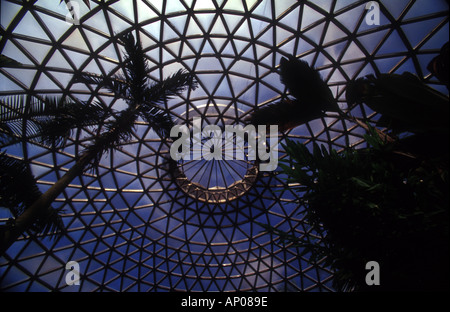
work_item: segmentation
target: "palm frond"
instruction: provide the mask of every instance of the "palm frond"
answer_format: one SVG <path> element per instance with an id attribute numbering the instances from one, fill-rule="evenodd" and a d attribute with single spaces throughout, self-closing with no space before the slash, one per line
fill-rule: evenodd
<path id="1" fill-rule="evenodd" d="M 3 151 L 0 155 L 0 206 L 8 208 L 15 217 L 21 214 L 24 210 L 26 205 L 30 204 L 41 195 L 36 185 L 34 178 L 29 169 L 24 162 L 9 156 Z"/>
<path id="2" fill-rule="evenodd" d="M 21 67 L 23 64 L 15 60 L 4 55 L 0 55 L 0 67 Z"/>
<path id="3" fill-rule="evenodd" d="M 87 152 L 95 155 L 94 159 L 89 167 L 97 167 L 102 155 L 109 150 L 114 149 L 120 149 L 120 146 L 131 139 L 132 133 L 135 126 L 135 121 L 138 116 L 134 108 L 129 108 L 120 112 L 116 113 L 114 120 L 104 125 L 106 130 L 95 138 L 93 143 L 87 148 Z"/>
<path id="4" fill-rule="evenodd" d="M 134 104 L 142 102 L 143 98 L 143 91 L 148 81 L 150 70 L 147 59 L 142 47 L 140 41 L 135 39 L 131 32 L 125 34 L 120 37 L 120 41 L 124 44 L 125 52 L 124 68 L 126 77 L 129 84 L 129 93 L 131 103 Z"/>
<path id="5" fill-rule="evenodd" d="M 151 106 L 146 110 L 141 112 L 142 117 L 148 122 L 150 127 L 156 132 L 156 134 L 162 138 L 170 137 L 170 132 L 174 124 L 174 123 L 169 113 L 165 110 L 156 106 Z"/>
<path id="6" fill-rule="evenodd" d="M 148 104 L 163 104 L 167 100 L 175 96 L 180 96 L 183 92 L 189 88 L 196 89 L 198 85 L 194 75 L 189 73 L 182 69 L 177 71 L 177 72 L 161 81 L 153 84 L 145 89 L 144 102 Z"/>
<path id="7" fill-rule="evenodd" d="M 74 79 L 74 83 L 81 83 L 97 85 L 105 88 L 109 91 L 113 93 L 120 98 L 124 99 L 128 99 L 130 97 L 128 89 L 130 88 L 129 84 L 126 80 L 126 78 L 120 75 L 116 75 L 112 77 L 109 77 L 92 73 L 82 73 L 76 75 Z"/>
<path id="8" fill-rule="evenodd" d="M 39 198 L 42 194 L 37 186 L 36 181 L 29 168 L 22 160 L 11 157 L 2 152 L 0 155 L 0 206 L 4 207 L 9 209 L 15 218 L 19 216 Z M 57 210 L 50 207 L 46 211 L 33 225 L 32 230 L 45 235 L 57 232 L 61 233 L 64 229 L 64 225 Z"/>
<path id="9" fill-rule="evenodd" d="M 57 114 L 39 121 L 41 130 L 39 134 L 41 142 L 47 145 L 54 145 L 58 147 L 62 146 L 74 129 L 79 129 L 100 124 L 111 115 L 110 111 L 105 109 L 99 102 L 85 103 L 67 102 L 60 105 L 58 104 Z"/>
<path id="10" fill-rule="evenodd" d="M 68 137 L 73 129 L 95 125 L 104 120 L 110 116 L 110 111 L 105 109 L 99 102 L 88 103 L 76 102 L 64 97 L 55 97 L 51 98 L 47 97 L 40 99 L 35 97 L 29 98 L 23 95 L 8 96 L 0 101 L 0 127 L 2 144 L 24 137 L 35 140 L 47 145 L 52 145 L 61 146 Z"/>
<path id="11" fill-rule="evenodd" d="M 0 129 L 1 133 L 0 137 L 2 144 L 11 143 L 21 139 L 24 134 L 28 138 L 33 138 L 40 130 L 39 123 L 33 118 L 38 118 L 50 114 L 48 106 L 41 100 L 33 97 L 31 98 L 24 95 L 16 95 L 3 98 L 0 101 Z"/>

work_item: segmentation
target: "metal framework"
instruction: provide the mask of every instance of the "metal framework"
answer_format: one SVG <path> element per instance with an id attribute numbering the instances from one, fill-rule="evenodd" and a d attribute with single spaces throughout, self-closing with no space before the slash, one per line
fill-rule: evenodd
<path id="1" fill-rule="evenodd" d="M 159 80 L 182 68 L 195 73 L 200 87 L 165 103 L 179 124 L 189 124 L 193 117 L 200 116 L 210 124 L 238 123 L 255 108 L 286 96 L 286 91 L 279 79 L 277 69 L 281 57 L 294 54 L 318 69 L 336 96 L 342 109 L 369 121 L 377 120 L 377 115 L 365 106 L 346 107 L 345 86 L 347 81 L 369 74 L 411 71 L 439 90 L 447 92 L 425 68 L 449 37 L 448 3 L 443 0 L 424 1 L 414 0 L 378 1 L 379 6 L 368 10 L 367 1 L 353 0 L 282 1 L 268 0 L 152 0 L 90 1 L 90 8 L 80 1 L 71 1 L 76 19 L 71 18 L 67 5 L 54 0 L 31 1 L 1 0 L 0 53 L 24 64 L 21 68 L 0 68 L 0 96 L 15 94 L 46 95 L 61 94 L 87 101 L 96 100 L 119 110 L 123 103 L 101 89 L 72 82 L 73 74 L 84 71 L 107 75 L 121 72 L 123 56 L 117 35 L 131 30 L 142 42 L 152 69 L 151 78 Z M 72 183 L 56 201 L 54 207 L 64 207 L 63 219 L 69 233 L 56 241 L 27 234 L 14 244 L 0 261 L 0 289 L 6 291 L 163 291 L 167 290 L 212 291 L 332 291 L 330 270 L 319 263 L 308 263 L 298 248 L 279 244 L 276 237 L 266 233 L 258 223 L 267 224 L 298 236 L 314 234 L 302 218 L 303 207 L 294 202 L 298 195 L 291 191 L 279 171 L 258 173 L 251 164 L 235 177 L 230 171 L 238 165 L 222 163 L 203 168 L 204 177 L 216 179 L 216 183 L 194 180 L 191 167 L 176 165 L 177 171 L 168 169 L 168 146 L 149 130 L 144 121 L 138 121 L 131 141 L 121 149 L 102 158 L 98 170 L 87 172 Z M 86 130 L 77 132 L 63 150 L 49 149 L 23 140 L 21 144 L 1 147 L 8 153 L 28 161 L 43 192 L 72 166 L 75 158 L 95 134 Z M 307 146 L 316 141 L 338 150 L 346 146 L 364 146 L 363 129 L 332 115 L 279 134 L 280 142 L 287 137 L 302 140 Z M 78 261 L 81 272 L 80 285 L 67 285 L 65 279 L 68 261 Z M 8 217 L 7 212 L 0 208 L 3 219 Z M 280 145 L 279 158 L 286 157 Z"/>

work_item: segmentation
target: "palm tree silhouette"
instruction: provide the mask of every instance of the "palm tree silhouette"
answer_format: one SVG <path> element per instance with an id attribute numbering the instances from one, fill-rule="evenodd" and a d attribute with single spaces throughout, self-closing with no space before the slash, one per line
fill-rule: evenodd
<path id="1" fill-rule="evenodd" d="M 136 119 L 140 117 L 147 121 L 150 127 L 162 138 L 168 137 L 173 123 L 168 111 L 160 105 L 174 95 L 179 95 L 188 88 L 196 88 L 197 83 L 193 75 L 182 70 L 159 82 L 152 82 L 149 78 L 150 69 L 144 52 L 140 42 L 135 40 L 131 33 L 126 33 L 119 38 L 125 49 L 124 70 L 124 75 L 102 76 L 86 73 L 76 76 L 76 82 L 99 85 L 114 93 L 116 97 L 125 100 L 127 107 L 121 111 L 115 111 L 110 109 L 100 110 L 101 103 L 83 103 L 79 106 L 70 106 L 72 110 L 66 114 L 59 115 L 46 122 L 42 122 L 39 135 L 43 142 L 61 146 L 72 129 L 83 127 L 85 123 L 78 119 L 87 111 L 89 117 L 96 117 L 100 120 L 94 123 L 86 118 L 88 126 L 99 126 L 98 135 L 93 138 L 91 143 L 81 154 L 74 165 L 57 181 L 15 220 L 15 225 L 2 233 L 0 244 L 0 256 L 4 253 L 19 236 L 32 225 L 37 216 L 48 208 L 54 200 L 67 186 L 74 178 L 82 174 L 86 168 L 96 166 L 103 154 L 109 150 L 117 149 L 131 138 Z"/>

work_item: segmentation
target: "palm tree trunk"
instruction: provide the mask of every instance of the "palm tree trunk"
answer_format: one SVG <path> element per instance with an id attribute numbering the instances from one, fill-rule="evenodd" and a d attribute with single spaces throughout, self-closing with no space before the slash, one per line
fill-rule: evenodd
<path id="1" fill-rule="evenodd" d="M 43 194 L 28 208 L 16 219 L 13 227 L 4 231 L 0 238 L 0 256 L 3 256 L 7 250 L 18 238 L 25 231 L 35 222 L 38 217 L 48 209 L 53 202 L 73 180 L 73 179 L 82 174 L 86 167 L 96 155 L 94 152 L 85 152 L 69 171 L 62 177 L 49 189 Z"/>
<path id="2" fill-rule="evenodd" d="M 62 177 L 49 189 L 43 194 L 29 207 L 21 215 L 15 219 L 15 223 L 13 227 L 0 233 L 0 256 L 3 256 L 6 251 L 17 239 L 25 231 L 35 222 L 38 217 L 48 209 L 53 202 L 63 191 L 73 179 L 82 174 L 88 164 L 95 161 L 99 154 L 103 153 L 105 149 L 113 145 L 117 145 L 124 133 L 130 132 L 137 117 L 137 112 L 135 108 L 131 107 L 126 110 L 116 117 L 116 120 L 109 130 L 96 138 L 95 142 L 87 149 L 69 171 Z"/>

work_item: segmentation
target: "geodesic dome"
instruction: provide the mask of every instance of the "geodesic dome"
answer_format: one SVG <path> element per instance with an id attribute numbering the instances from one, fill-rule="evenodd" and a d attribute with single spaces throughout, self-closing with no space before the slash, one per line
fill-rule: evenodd
<path id="1" fill-rule="evenodd" d="M 164 103 L 178 124 L 188 124 L 193 117 L 201 117 L 208 125 L 238 124 L 257 107 L 274 102 L 288 95 L 276 72 L 281 58 L 294 55 L 317 69 L 330 87 L 342 110 L 368 121 L 377 121 L 378 115 L 362 104 L 350 108 L 345 101 L 345 82 L 370 74 L 412 72 L 440 91 L 449 92 L 427 71 L 427 65 L 439 52 L 449 35 L 448 1 L 403 0 L 374 2 L 351 0 L 284 1 L 262 0 L 151 0 L 89 1 L 90 7 L 81 1 L 72 1 L 67 5 L 54 0 L 26 1 L 1 1 L 1 54 L 20 62 L 22 67 L 0 67 L 0 95 L 24 94 L 33 95 L 64 95 L 86 101 L 98 101 L 119 111 L 124 103 L 102 89 L 74 82 L 74 73 L 87 72 L 107 75 L 122 72 L 123 48 L 118 40 L 119 33 L 132 32 L 141 42 L 152 68 L 151 79 L 158 81 L 182 68 L 196 75 L 200 86 Z M 192 291 L 332 291 L 331 282 L 332 272 L 320 262 L 309 263 L 298 247 L 280 244 L 277 236 L 266 233 L 260 223 L 297 235 L 315 235 L 302 217 L 304 207 L 295 201 L 298 195 L 290 189 L 279 170 L 264 172 L 254 170 L 254 163 L 246 161 L 201 162 L 181 165 L 184 181 L 175 179 L 168 163 L 169 146 L 151 131 L 143 120 L 138 120 L 133 137 L 122 149 L 104 155 L 97 170 L 86 172 L 70 184 L 54 203 L 55 208 L 63 207 L 62 217 L 68 233 L 55 241 L 29 233 L 20 238 L 0 261 L 0 288 L 4 291 L 162 291 L 169 290 Z M 7 154 L 23 158 L 29 165 L 44 192 L 73 165 L 76 157 L 89 143 L 95 133 L 86 130 L 76 132 L 63 150 L 51 149 L 24 139 L 21 143 L 1 147 Z M 317 142 L 340 151 L 346 146 L 365 146 L 363 129 L 339 118 L 335 113 L 277 135 L 280 143 L 287 137 L 304 141 L 308 147 Z M 69 260 L 79 263 L 81 277 L 79 285 L 67 285 L 65 277 Z M 1 208 L 2 220 L 9 218 L 8 212 Z M 278 159 L 286 156 L 280 144 Z"/>

